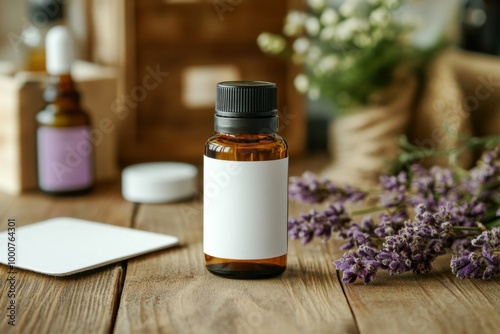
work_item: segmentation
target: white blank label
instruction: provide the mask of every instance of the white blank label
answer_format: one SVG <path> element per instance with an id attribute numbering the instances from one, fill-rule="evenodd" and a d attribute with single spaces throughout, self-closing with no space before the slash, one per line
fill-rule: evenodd
<path id="1" fill-rule="evenodd" d="M 268 161 L 230 161 L 213 159 L 204 156 L 204 252 L 208 255 L 221 258 L 245 260 L 271 258 L 281 256 L 287 253 L 287 234 L 288 200 L 287 188 L 288 176 L 288 158 Z"/>

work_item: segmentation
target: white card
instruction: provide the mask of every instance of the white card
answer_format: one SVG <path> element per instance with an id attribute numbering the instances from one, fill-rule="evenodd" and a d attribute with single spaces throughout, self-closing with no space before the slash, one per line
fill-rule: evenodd
<path id="1" fill-rule="evenodd" d="M 55 276 L 64 276 L 95 268 L 175 245 L 179 242 L 177 237 L 127 228 L 67 217 L 59 217 L 20 227 L 15 229 L 15 252 L 10 254 L 15 260 L 15 267 Z M 1 231 L 0 236 L 0 263 L 8 265 L 8 237 L 7 231 Z"/>

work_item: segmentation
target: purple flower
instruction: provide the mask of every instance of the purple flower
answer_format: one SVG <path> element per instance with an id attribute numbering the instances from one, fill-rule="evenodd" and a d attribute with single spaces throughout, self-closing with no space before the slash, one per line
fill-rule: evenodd
<path id="1" fill-rule="evenodd" d="M 455 201 L 445 201 L 439 208 L 439 212 L 442 214 L 446 213 L 448 215 L 448 219 L 451 225 L 454 226 L 470 227 L 477 226 L 477 222 L 481 221 L 485 218 L 486 214 L 486 206 L 481 202 L 474 200 L 469 201 L 471 202 L 458 203 Z"/>
<path id="2" fill-rule="evenodd" d="M 377 257 L 381 264 L 381 268 L 387 269 L 390 274 L 399 274 L 410 270 L 417 274 L 426 273 L 432 269 L 431 264 L 437 256 L 444 254 L 446 248 L 439 230 L 441 225 L 445 222 L 441 216 L 428 211 L 424 205 L 419 205 L 414 221 L 407 221 L 402 229 L 400 229 L 396 235 L 386 237 L 385 241 Z"/>
<path id="3" fill-rule="evenodd" d="M 309 213 L 300 215 L 300 219 L 290 218 L 288 222 L 288 233 L 291 239 L 301 239 L 302 243 L 305 244 L 309 243 L 314 237 L 322 237 L 325 241 L 329 239 L 332 233 L 340 230 L 346 226 L 351 220 L 342 204 L 332 204 L 323 211 L 311 210 Z"/>
<path id="4" fill-rule="evenodd" d="M 345 209 L 344 205 L 341 203 L 335 203 L 337 204 L 332 204 L 323 211 L 323 213 L 328 219 L 332 227 L 332 232 L 338 232 L 348 224 L 352 220 Z"/>
<path id="5" fill-rule="evenodd" d="M 433 166 L 429 171 L 433 178 L 434 182 L 434 190 L 436 194 L 443 195 L 447 195 L 453 187 L 454 185 L 453 173 L 450 169 L 442 168 L 443 167 Z"/>
<path id="6" fill-rule="evenodd" d="M 428 192 L 432 190 L 433 181 L 427 169 L 418 164 L 411 165 L 411 170 L 413 174 L 411 185 L 413 189 L 421 193 Z"/>
<path id="7" fill-rule="evenodd" d="M 481 223 L 487 226 L 493 212 L 500 217 L 500 147 L 496 149 L 485 152 L 476 167 L 467 172 L 463 171 L 454 172 L 450 169 L 435 166 L 427 170 L 419 165 L 412 165 L 409 173 L 404 172 L 380 177 L 380 190 L 378 194 L 378 205 L 374 208 L 368 208 L 365 212 L 378 211 L 382 206 L 385 210 L 380 215 L 376 225 L 370 215 L 354 222 L 344 207 L 347 202 L 360 202 L 366 198 L 367 194 L 349 186 L 339 187 L 326 179 L 320 179 L 312 173 L 306 173 L 301 177 L 291 179 L 289 196 L 301 202 L 312 203 L 329 202 L 329 206 L 321 211 L 312 211 L 288 222 L 289 236 L 307 243 L 317 236 L 327 241 L 335 231 L 345 242 L 341 249 L 350 251 L 334 262 L 338 270 L 343 270 L 343 282 L 350 283 L 362 278 L 366 284 L 372 281 L 379 269 L 387 270 L 391 275 L 411 271 L 416 274 L 427 273 L 432 269 L 432 262 L 449 249 L 454 253 L 451 262 L 452 272 L 459 278 L 472 277 L 492 278 L 500 272 L 500 227 L 484 232 Z M 409 220 L 409 210 L 414 210 L 414 216 Z"/>
<path id="8" fill-rule="evenodd" d="M 498 262 L 494 265 L 488 265 L 484 271 L 482 277 L 483 280 L 488 280 L 492 279 L 495 275 L 497 275 L 499 271 L 499 267 Z"/>
<path id="9" fill-rule="evenodd" d="M 486 203 L 495 203 L 495 197 L 497 200 L 500 196 L 500 187 L 498 187 L 498 183 L 500 180 L 500 163 L 498 155 L 498 149 L 485 152 L 477 166 L 470 170 L 469 175 L 463 182 L 465 190 L 475 198 Z"/>
<path id="10" fill-rule="evenodd" d="M 452 243 L 451 250 L 456 253 L 458 253 L 465 250 L 470 251 L 473 249 L 473 246 L 470 239 L 457 239 Z"/>
<path id="11" fill-rule="evenodd" d="M 339 202 L 344 202 L 349 201 L 355 203 L 363 200 L 366 196 L 364 192 L 349 186 L 342 188 L 335 185 L 332 182 L 325 178 L 318 178 L 314 173 L 306 172 L 300 177 L 291 177 L 289 187 L 289 198 L 298 202 L 307 203 L 321 203 L 327 200 Z"/>
<path id="12" fill-rule="evenodd" d="M 482 278 L 484 280 L 488 280 L 494 277 L 500 270 L 500 259 L 499 255 L 494 253 L 500 251 L 500 228 L 494 228 L 490 231 L 485 231 L 479 236 L 472 241 L 473 246 L 481 247 L 481 252 L 483 263 L 487 266 L 483 273 Z"/>
<path id="13" fill-rule="evenodd" d="M 456 190 L 455 181 L 451 170 L 444 168 L 435 166 L 428 170 L 419 165 L 412 165 L 412 179 L 410 187 L 412 193 L 408 198 L 408 204 L 415 206 L 419 204 L 425 204 L 430 210 L 436 210 L 445 203 L 451 201 L 456 202 L 461 196 Z"/>
<path id="14" fill-rule="evenodd" d="M 407 187 L 407 175 L 405 172 L 401 172 L 396 176 L 381 176 L 379 180 L 380 180 L 380 184 L 383 190 L 379 197 L 380 202 L 383 206 L 387 208 L 394 207 L 404 204 Z"/>
<path id="15" fill-rule="evenodd" d="M 475 278 L 479 276 L 480 272 L 480 259 L 477 253 L 471 252 L 466 250 L 460 252 L 459 255 L 453 255 L 451 261 L 451 265 L 452 273 L 461 279 L 466 277 L 471 278 Z"/>
<path id="16" fill-rule="evenodd" d="M 379 215 L 379 224 L 374 230 L 375 235 L 381 238 L 388 236 L 393 235 L 403 226 L 404 222 L 408 217 L 406 210 L 398 210 L 392 214 L 388 214 L 384 212 Z"/>
<path id="17" fill-rule="evenodd" d="M 477 247 L 479 247 L 487 245 L 491 246 L 494 250 L 500 249 L 500 227 L 496 227 L 491 230 L 482 232 L 479 236 L 472 240 L 472 244 Z"/>
<path id="18" fill-rule="evenodd" d="M 451 263 L 452 272 L 459 278 L 463 278 L 467 277 L 474 278 L 481 276 L 483 280 L 488 280 L 494 277 L 500 270 L 500 256 L 494 253 L 500 249 L 500 228 L 493 228 L 492 230 L 483 232 L 471 241 L 471 248 L 480 248 L 480 253 L 469 250 L 463 250 L 459 251 L 459 255 L 453 255 Z M 480 274 L 483 267 L 484 271 Z"/>
<path id="19" fill-rule="evenodd" d="M 311 227 L 307 224 L 305 220 L 298 220 L 294 218 L 290 218 L 288 221 L 288 234 L 292 240 L 301 239 L 302 244 L 306 244 L 311 241 L 314 235 Z"/>
<path id="20" fill-rule="evenodd" d="M 416 208 L 416 212 L 415 217 L 416 221 L 420 223 L 420 225 L 425 226 L 431 226 L 435 225 L 435 222 L 436 218 L 434 213 L 428 210 L 426 205 L 424 204 L 419 204 Z"/>
<path id="21" fill-rule="evenodd" d="M 367 216 L 362 219 L 361 225 L 354 222 L 351 222 L 348 228 L 341 230 L 338 236 L 347 242 L 340 248 L 343 250 L 348 250 L 361 245 L 370 245 L 372 241 L 372 237 L 374 234 L 374 225 L 371 216 Z"/>
<path id="22" fill-rule="evenodd" d="M 342 281 L 345 283 L 352 283 L 358 279 L 363 279 L 365 284 L 371 283 L 375 277 L 377 271 L 380 266 L 380 262 L 376 260 L 377 250 L 371 247 L 362 244 L 357 251 L 350 251 L 344 254 L 342 258 L 334 261 L 336 268 L 343 271 Z"/>
<path id="23" fill-rule="evenodd" d="M 433 207 L 436 206 L 436 203 L 433 192 L 433 179 L 428 170 L 419 165 L 413 165 L 411 168 L 413 174 L 411 183 L 409 188 L 412 190 L 413 194 L 408 197 L 408 203 L 415 206 L 419 204 L 424 204 L 429 207 Z"/>
<path id="24" fill-rule="evenodd" d="M 355 188 L 348 185 L 347 185 L 342 189 L 337 188 L 337 195 L 336 195 L 338 200 L 348 201 L 354 203 L 358 203 L 362 201 L 366 198 L 366 193 L 363 192 Z M 331 192 L 334 193 L 333 189 Z"/>
<path id="25" fill-rule="evenodd" d="M 310 172 L 306 172 L 300 177 L 291 177 L 289 187 L 289 198 L 295 200 L 299 202 L 308 203 L 321 203 L 327 199 L 331 195 L 326 188 L 326 184 L 330 182 L 327 180 L 319 180 L 316 175 Z"/>

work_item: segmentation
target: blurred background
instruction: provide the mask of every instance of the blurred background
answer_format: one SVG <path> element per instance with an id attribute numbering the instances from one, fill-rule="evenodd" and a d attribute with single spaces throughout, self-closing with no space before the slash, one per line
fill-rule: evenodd
<path id="1" fill-rule="evenodd" d="M 70 26 L 76 43 L 77 58 L 83 61 L 75 77 L 82 90 L 84 106 L 91 112 L 95 127 L 102 118 L 112 119 L 114 131 L 102 135 L 110 147 L 100 154 L 112 164 L 122 166 L 141 161 L 165 160 L 201 163 L 204 142 L 212 134 L 215 83 L 227 80 L 264 80 L 278 83 L 280 118 L 280 133 L 288 140 L 291 156 L 304 156 L 312 152 L 326 152 L 331 147 L 329 135 L 331 121 L 339 117 L 339 105 L 315 91 L 313 85 L 302 95 L 297 89 L 297 77 L 301 72 L 311 73 L 309 66 L 285 54 L 274 56 L 256 41 L 262 33 L 281 35 L 291 44 L 302 33 L 314 44 L 316 40 L 325 41 L 321 33 L 327 26 L 345 22 L 363 24 L 361 18 L 374 19 L 373 11 L 384 6 L 396 20 L 413 26 L 412 32 L 405 37 L 425 58 L 416 74 L 418 82 L 416 92 L 411 94 L 411 108 L 418 111 L 419 98 L 425 97 L 427 84 L 432 76 L 440 76 L 439 68 L 431 66 L 441 53 L 450 49 L 492 55 L 500 55 L 500 0 L 407 0 L 399 7 L 388 0 L 333 0 L 329 1 L 283 0 L 279 1 L 257 0 L 54 0 L 64 5 L 64 15 L 57 18 L 57 23 Z M 34 29 L 40 31 L 53 24 L 50 10 L 35 15 L 29 8 L 28 0 L 0 0 L 0 98 L 0 114 L 6 119 L 0 137 L 0 172 L 17 174 L 22 189 L 32 187 L 31 170 L 11 172 L 12 165 L 20 170 L 33 163 L 33 116 L 43 103 L 38 90 L 29 92 L 29 86 L 38 80 L 43 87 L 43 78 L 26 68 L 26 34 Z M 296 23 L 305 29 L 296 34 L 285 31 L 292 20 L 291 12 L 301 12 L 316 18 L 317 23 L 304 16 Z M 116 171 L 108 171 L 103 178 L 116 176 Z M 324 14 L 327 8 L 332 8 L 336 13 Z M 466 91 L 457 101 L 470 95 Z M 8 103 L 10 97 L 16 95 L 14 102 Z M 366 27 L 365 35 L 374 30 Z M 33 101 L 27 105 L 19 101 Z M 421 136 L 429 136 L 431 129 Z M 457 90 L 464 88 L 458 83 Z"/>

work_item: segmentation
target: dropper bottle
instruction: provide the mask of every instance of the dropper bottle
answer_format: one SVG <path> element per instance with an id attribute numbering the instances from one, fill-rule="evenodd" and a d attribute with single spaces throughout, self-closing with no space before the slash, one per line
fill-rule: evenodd
<path id="1" fill-rule="evenodd" d="M 46 44 L 46 68 L 49 75 L 49 81 L 44 93 L 45 108 L 36 115 L 37 124 L 38 183 L 41 190 L 47 193 L 57 195 L 80 194 L 88 191 L 94 186 L 94 161 L 93 146 L 90 139 L 90 116 L 80 108 L 80 95 L 76 89 L 70 73 L 74 55 L 73 44 L 69 30 L 64 26 L 56 26 L 47 33 Z"/>
<path id="2" fill-rule="evenodd" d="M 215 133 L 206 141 L 204 160 L 204 242 L 205 267 L 212 273 L 227 278 L 247 279 L 274 277 L 284 272 L 287 264 L 288 172 L 288 147 L 286 141 L 278 134 L 277 95 L 277 84 L 261 81 L 234 81 L 217 83 L 214 122 Z"/>

